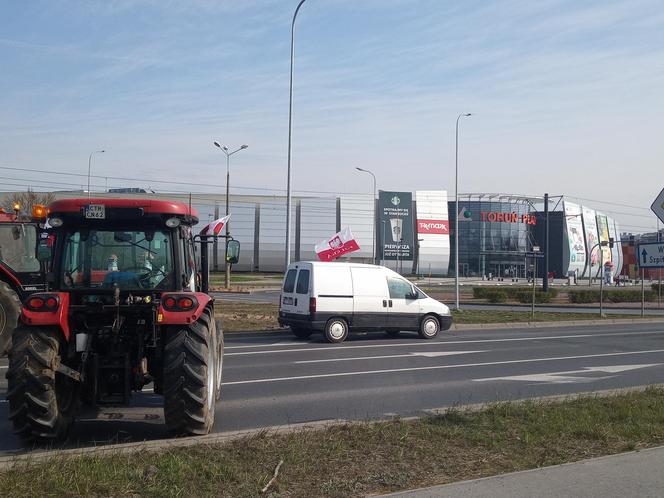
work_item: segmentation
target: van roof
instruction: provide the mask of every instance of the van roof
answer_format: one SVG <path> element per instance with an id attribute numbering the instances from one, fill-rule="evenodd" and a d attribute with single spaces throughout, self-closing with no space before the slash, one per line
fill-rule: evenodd
<path id="1" fill-rule="evenodd" d="M 325 267 L 329 266 L 340 267 L 348 267 L 377 268 L 387 268 L 380 265 L 366 264 L 362 263 L 344 262 L 333 262 L 311 261 L 299 261 L 290 263 L 289 268 L 294 267 L 298 265 L 310 265 L 313 267 Z"/>

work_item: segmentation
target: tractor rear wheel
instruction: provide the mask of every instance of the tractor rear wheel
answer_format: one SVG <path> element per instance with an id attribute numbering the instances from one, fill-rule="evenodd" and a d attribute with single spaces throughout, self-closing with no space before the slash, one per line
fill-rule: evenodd
<path id="1" fill-rule="evenodd" d="M 8 383 L 9 417 L 13 424 L 14 432 L 27 441 L 42 443 L 58 441 L 65 439 L 74 420 L 79 402 L 78 386 L 73 380 L 55 371 L 60 361 L 60 332 L 54 327 L 33 327 L 21 325 L 14 331 L 12 348 L 9 353 L 9 366 L 6 376 Z"/>
<path id="2" fill-rule="evenodd" d="M 18 296 L 11 287 L 4 282 L 0 281 L 0 356 L 7 354 L 11 346 L 12 333 L 17 326 L 21 308 L 21 303 Z"/>
<path id="3" fill-rule="evenodd" d="M 169 332 L 164 349 L 164 371 L 163 375 L 164 403 L 164 414 L 167 428 L 178 435 L 203 435 L 208 433 L 213 425 L 218 381 L 216 373 L 218 349 L 215 326 L 210 312 L 205 311 L 197 321 L 188 325 L 182 325 Z"/>

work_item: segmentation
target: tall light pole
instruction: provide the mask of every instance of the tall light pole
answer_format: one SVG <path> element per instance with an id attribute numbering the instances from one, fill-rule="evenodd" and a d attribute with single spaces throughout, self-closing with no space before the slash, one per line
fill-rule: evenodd
<path id="1" fill-rule="evenodd" d="M 372 226 L 372 261 L 374 265 L 377 259 L 376 256 L 375 240 L 376 238 L 375 230 L 376 222 L 376 178 L 373 172 L 356 166 L 356 170 L 367 173 L 371 175 L 373 179 L 373 190 L 372 203 L 373 207 Z"/>
<path id="2" fill-rule="evenodd" d="M 91 196 L 90 187 L 91 165 L 92 156 L 97 153 L 103 153 L 106 151 L 104 150 L 98 150 L 92 152 L 89 157 L 87 187 L 88 194 L 88 198 L 92 197 Z"/>
<path id="3" fill-rule="evenodd" d="M 286 215 L 286 235 L 285 268 L 286 270 L 290 263 L 290 246 L 291 224 L 291 181 L 292 177 L 291 170 L 291 155 L 292 133 L 293 90 L 294 56 L 295 30 L 295 23 L 297 15 L 302 5 L 307 0 L 300 0 L 296 8 L 292 19 L 291 30 L 290 72 L 289 99 L 288 145 L 287 172 L 287 192 Z"/>
<path id="4" fill-rule="evenodd" d="M 471 116 L 471 113 L 464 113 L 458 115 L 456 122 L 455 156 L 455 309 L 460 310 L 459 297 L 459 218 L 458 177 L 458 153 L 459 121 L 461 117 L 467 117 Z"/>
<path id="5" fill-rule="evenodd" d="M 243 145 L 234 151 L 230 152 L 229 151 L 228 147 L 220 145 L 220 143 L 214 140 L 213 144 L 221 150 L 226 156 L 227 173 L 226 180 L 226 216 L 229 216 L 229 195 L 230 173 L 230 156 L 249 147 L 247 144 Z M 230 286 L 230 265 L 228 261 L 227 254 L 228 241 L 230 238 L 230 220 L 227 220 L 225 225 L 226 231 L 226 241 L 224 254 L 225 268 L 225 287 L 227 290 Z"/>

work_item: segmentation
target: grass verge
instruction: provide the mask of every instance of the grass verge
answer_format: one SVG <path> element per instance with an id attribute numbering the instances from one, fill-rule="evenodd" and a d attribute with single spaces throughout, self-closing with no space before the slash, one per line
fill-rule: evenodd
<path id="1" fill-rule="evenodd" d="M 650 388 L 644 391 L 603 397 L 584 397 L 556 402 L 537 401 L 491 405 L 479 411 L 452 410 L 443 415 L 414 420 L 335 425 L 324 429 L 278 434 L 265 433 L 223 444 L 171 449 L 158 452 L 144 451 L 136 454 L 75 457 L 54 457 L 46 461 L 22 463 L 0 474 L 0 487 L 7 496 L 209 496 L 232 497 L 277 496 L 300 497 L 350 497 L 444 483 L 557 464 L 658 445 L 664 443 L 664 389 Z M 260 494 L 281 459 L 284 463 L 270 493 Z"/>
<path id="2" fill-rule="evenodd" d="M 277 320 L 278 312 L 278 305 L 272 304 L 262 304 L 222 301 L 219 305 L 218 317 L 221 317 L 225 332 L 231 332 L 255 330 L 273 330 L 279 328 Z M 517 322 L 522 323 L 534 321 L 544 322 L 599 319 L 599 314 L 581 313 L 568 313 L 536 312 L 533 321 L 530 312 L 479 310 L 463 310 L 459 312 L 453 311 L 454 323 L 462 324 L 508 323 Z M 616 314 L 607 316 L 607 318 L 634 318 L 633 315 Z"/>

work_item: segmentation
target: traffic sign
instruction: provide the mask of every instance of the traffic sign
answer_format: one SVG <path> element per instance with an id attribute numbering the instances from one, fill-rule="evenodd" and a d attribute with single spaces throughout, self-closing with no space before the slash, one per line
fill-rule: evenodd
<path id="1" fill-rule="evenodd" d="M 637 255 L 640 268 L 664 268 L 664 242 L 656 242 L 650 243 L 639 244 L 637 247 Z"/>
<path id="2" fill-rule="evenodd" d="M 664 188 L 657 197 L 651 206 L 651 209 L 662 222 L 664 222 Z"/>

